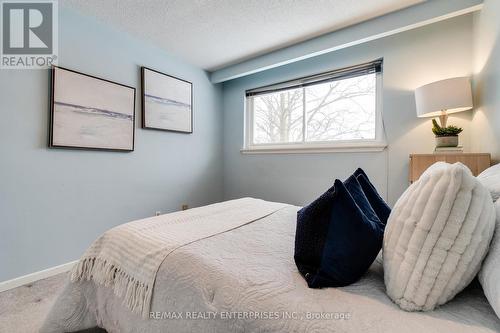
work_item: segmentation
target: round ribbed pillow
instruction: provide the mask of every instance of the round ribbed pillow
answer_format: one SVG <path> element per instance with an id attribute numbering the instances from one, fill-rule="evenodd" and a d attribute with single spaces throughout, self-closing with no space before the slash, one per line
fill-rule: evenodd
<path id="1" fill-rule="evenodd" d="M 478 175 L 478 180 L 490 191 L 492 198 L 495 203 L 500 197 L 500 164 L 496 164 L 488 168 Z"/>
<path id="2" fill-rule="evenodd" d="M 469 169 L 460 163 L 450 164 L 439 162 L 430 167 L 423 175 L 404 192 L 392 210 L 385 230 L 383 246 L 384 274 L 387 295 L 403 309 L 409 311 L 427 311 L 447 302 L 471 282 L 476 275 L 489 246 L 493 234 L 495 222 L 495 210 L 489 192 L 471 173 Z"/>

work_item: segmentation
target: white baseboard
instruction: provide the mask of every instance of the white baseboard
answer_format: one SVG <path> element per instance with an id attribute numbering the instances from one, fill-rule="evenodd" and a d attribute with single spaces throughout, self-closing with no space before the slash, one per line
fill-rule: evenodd
<path id="1" fill-rule="evenodd" d="M 1 292 L 21 286 L 30 283 L 53 276 L 71 270 L 74 265 L 79 261 L 76 260 L 71 262 L 56 266 L 43 270 L 26 275 L 20 277 L 5 281 L 0 282 L 0 292 Z"/>

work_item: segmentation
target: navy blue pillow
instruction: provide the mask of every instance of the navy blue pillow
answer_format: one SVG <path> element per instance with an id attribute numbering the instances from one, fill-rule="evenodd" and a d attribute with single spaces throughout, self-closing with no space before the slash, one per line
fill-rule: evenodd
<path id="1" fill-rule="evenodd" d="M 372 221 L 380 222 L 378 217 L 365 194 L 359 181 L 355 174 L 352 174 L 348 179 L 343 182 L 343 184 L 349 193 L 352 197 L 354 201 L 365 215 Z"/>
<path id="2" fill-rule="evenodd" d="M 390 207 L 386 203 L 379 194 L 374 186 L 370 181 L 368 177 L 364 171 L 359 167 L 353 174 L 357 179 L 360 184 L 362 189 L 368 200 L 370 204 L 382 223 L 385 225 L 386 224 L 391 211 Z"/>
<path id="3" fill-rule="evenodd" d="M 381 249 L 384 227 L 369 203 L 356 176 L 352 175 L 344 184 L 336 179 L 334 186 L 328 190 L 311 204 L 303 208 L 298 212 L 294 259 L 300 272 L 311 288 L 336 287 L 348 285 L 358 280 L 368 269 Z"/>
<path id="4" fill-rule="evenodd" d="M 307 206 L 298 211 L 297 216 L 297 221 L 295 241 L 295 251 L 294 258 L 297 266 L 301 274 L 307 278 L 309 273 L 316 271 L 321 264 L 321 259 L 326 240 L 326 235 L 328 231 L 332 205 L 335 195 L 335 187 L 333 186 Z"/>

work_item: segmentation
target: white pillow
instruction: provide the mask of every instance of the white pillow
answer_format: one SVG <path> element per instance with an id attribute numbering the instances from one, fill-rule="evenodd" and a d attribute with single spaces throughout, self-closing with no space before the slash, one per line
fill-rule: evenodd
<path id="1" fill-rule="evenodd" d="M 477 177 L 480 181 L 490 192 L 494 202 L 500 197 L 500 163 L 492 166 L 485 170 Z"/>
<path id="2" fill-rule="evenodd" d="M 469 169 L 460 163 L 450 164 L 439 162 L 432 166 L 414 183 L 405 191 L 395 205 L 390 215 L 385 231 L 383 248 L 385 284 L 388 296 L 403 309 L 409 311 L 430 310 L 450 300 L 474 278 L 488 249 L 493 234 L 495 221 L 495 210 L 488 191 L 471 173 Z"/>
<path id="3" fill-rule="evenodd" d="M 495 205 L 496 213 L 496 228 L 488 254 L 482 266 L 479 276 L 479 280 L 483 288 L 483 290 L 490 304 L 495 311 L 498 317 L 500 318 L 500 201 L 496 201 Z"/>

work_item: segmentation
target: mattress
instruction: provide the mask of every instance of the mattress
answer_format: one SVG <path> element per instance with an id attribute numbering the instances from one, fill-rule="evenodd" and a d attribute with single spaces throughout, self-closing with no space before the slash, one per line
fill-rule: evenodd
<path id="1" fill-rule="evenodd" d="M 97 326 L 104 328 L 109 332 L 337 332 L 440 332 L 500 332 L 500 321 L 488 303 L 478 283 L 474 282 L 450 302 L 431 312 L 404 312 L 386 296 L 381 262 L 378 258 L 365 276 L 355 284 L 343 288 L 309 289 L 297 269 L 293 260 L 296 213 L 299 207 L 290 206 L 271 215 L 239 228 L 181 247 L 165 259 L 159 269 L 154 287 L 151 318 L 144 319 L 128 310 L 109 288 L 89 282 L 67 283 L 45 321 L 43 332 L 77 331 Z"/>

